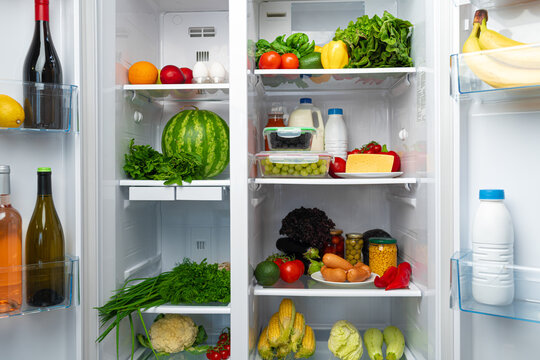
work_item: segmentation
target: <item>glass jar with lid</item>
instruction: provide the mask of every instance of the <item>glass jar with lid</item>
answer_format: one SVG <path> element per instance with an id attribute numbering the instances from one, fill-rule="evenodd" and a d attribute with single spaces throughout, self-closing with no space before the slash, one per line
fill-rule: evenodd
<path id="1" fill-rule="evenodd" d="M 363 246 L 363 235 L 360 233 L 350 233 L 346 235 L 345 246 L 345 257 L 347 261 L 354 265 L 359 262 L 363 262 L 362 250 Z"/>
<path id="2" fill-rule="evenodd" d="M 376 275 L 382 276 L 388 267 L 393 266 L 397 266 L 397 243 L 396 239 L 390 238 L 370 238 L 369 243 L 369 261 L 370 267 L 372 272 L 378 274 Z"/>
<path id="3" fill-rule="evenodd" d="M 331 253 L 335 254 L 344 258 L 345 257 L 344 250 L 345 247 L 343 235 L 343 230 L 337 229 L 331 229 L 330 232 L 330 239 L 325 248 L 324 253 Z"/>

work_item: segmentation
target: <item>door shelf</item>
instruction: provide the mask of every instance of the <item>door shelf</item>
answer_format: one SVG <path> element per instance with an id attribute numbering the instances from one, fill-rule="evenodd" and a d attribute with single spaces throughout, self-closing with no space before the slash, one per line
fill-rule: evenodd
<path id="1" fill-rule="evenodd" d="M 19 132 L 54 133 L 62 132 L 66 133 L 78 131 L 78 87 L 74 85 L 51 84 L 6 80 L 0 79 L 0 94 L 9 96 L 13 99 L 23 108 L 24 114 L 27 120 L 32 113 L 31 102 L 35 104 L 43 103 L 52 104 L 47 108 L 43 107 L 43 112 L 50 116 L 52 108 L 59 111 L 58 122 L 54 129 L 44 128 L 32 128 L 22 123 L 17 127 L 0 127 L 0 132 L 10 132 L 15 133 Z M 25 93 L 29 95 L 25 102 Z"/>
<path id="2" fill-rule="evenodd" d="M 128 188 L 128 194 L 129 200 L 136 201 L 172 201 L 179 200 L 202 201 L 219 201 L 223 200 L 223 193 L 230 185 L 230 179 L 221 179 L 219 180 L 195 180 L 190 183 L 185 183 L 181 186 L 171 185 L 164 185 L 164 181 L 146 180 L 120 180 L 118 185 Z"/>
<path id="3" fill-rule="evenodd" d="M 353 69 L 287 69 L 265 70 L 258 69 L 254 71 L 254 74 L 259 76 L 266 92 L 296 91 L 300 90 L 307 91 L 332 91 L 355 90 L 387 90 L 392 88 L 405 79 L 408 75 L 416 72 L 415 67 L 404 67 L 402 68 L 375 68 Z"/>
<path id="4" fill-rule="evenodd" d="M 540 62 L 536 54 L 540 54 L 540 44 L 519 46 L 469 53 L 451 55 L 451 94 L 456 100 L 475 99 L 486 101 L 510 101 L 525 98 L 534 98 L 540 96 L 540 69 L 529 69 L 525 66 L 520 66 L 525 60 L 518 63 L 517 59 L 524 59 L 528 58 L 540 68 Z M 493 84 L 501 84 L 495 87 L 482 80 L 483 79 Z"/>
<path id="5" fill-rule="evenodd" d="M 472 294 L 472 286 L 473 270 L 474 264 L 471 251 L 455 252 L 451 260 L 452 269 L 451 286 L 451 307 L 457 310 L 468 312 L 531 322 L 540 323 L 540 267 L 527 267 L 514 265 L 501 267 L 493 264 L 494 271 L 512 271 L 514 279 L 514 288 L 515 292 L 513 304 L 505 306 L 497 306 L 484 304 L 476 301 Z M 487 266 L 482 263 L 484 269 Z"/>
<path id="6" fill-rule="evenodd" d="M 354 179 L 345 179 L 323 178 L 312 178 L 314 179 L 306 178 L 260 178 L 252 179 L 251 181 L 256 184 L 290 185 L 381 185 L 404 184 L 413 184 L 417 182 L 416 178 L 399 178 L 376 178 Z"/>
<path id="7" fill-rule="evenodd" d="M 64 271 L 64 300 L 60 303 L 52 306 L 42 307 L 35 307 L 30 305 L 24 300 L 22 306 L 17 310 L 6 313 L 0 313 L 0 318 L 4 318 L 22 315 L 25 315 L 53 310 L 70 308 L 72 304 L 79 305 L 79 279 L 78 270 L 79 263 L 78 257 L 66 256 L 65 261 L 54 262 L 38 264 L 26 265 L 0 268 L 0 279 L 4 279 L 7 277 L 15 277 L 22 276 L 22 291 L 23 299 L 26 298 L 26 288 L 27 278 L 32 272 L 39 271 L 45 267 L 52 270 Z"/>
<path id="8" fill-rule="evenodd" d="M 468 3 L 472 3 L 475 7 L 485 9 L 504 7 L 509 6 L 523 4 L 533 2 L 538 0 L 471 0 L 467 1 L 459 0 L 455 0 L 455 5 L 462 5 Z"/>
<path id="9" fill-rule="evenodd" d="M 384 289 L 378 288 L 373 284 L 367 284 L 364 286 L 356 288 L 348 288 L 331 286 L 316 281 L 307 276 L 302 276 L 299 280 L 293 283 L 286 283 L 280 280 L 271 287 L 264 287 L 258 284 L 254 288 L 254 295 L 261 296 L 283 296 L 320 297 L 421 297 L 423 292 L 411 281 L 409 285 L 409 289 L 402 289 L 387 291 Z"/>
<path id="10" fill-rule="evenodd" d="M 153 307 L 143 311 L 144 313 L 148 313 L 181 314 L 230 314 L 230 304 L 212 303 L 211 304 L 193 305 L 164 305 L 156 307 Z"/>
<path id="11" fill-rule="evenodd" d="M 229 99 L 229 83 L 204 83 L 202 84 L 161 84 L 135 85 L 127 84 L 122 87 L 126 91 L 130 91 L 134 94 L 140 95 L 146 98 L 159 101 L 163 100 L 168 101 L 186 101 L 190 102 L 205 101 L 224 101 Z"/>

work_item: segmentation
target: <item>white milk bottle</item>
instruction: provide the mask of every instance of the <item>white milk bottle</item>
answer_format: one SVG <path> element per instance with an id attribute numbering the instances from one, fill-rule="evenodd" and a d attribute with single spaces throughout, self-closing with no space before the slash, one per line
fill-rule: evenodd
<path id="1" fill-rule="evenodd" d="M 316 129 L 317 131 L 313 138 L 311 151 L 317 151 L 321 152 L 324 151 L 324 124 L 320 110 L 312 105 L 312 98 L 300 98 L 300 104 L 289 116 L 287 127 L 311 127 Z"/>
<path id="2" fill-rule="evenodd" d="M 513 265 L 513 255 L 514 233 L 511 216 L 504 204 L 504 190 L 480 190 L 479 197 L 480 203 L 475 216 L 472 232 L 473 265 L 472 291 L 474 299 L 478 302 L 490 305 L 507 305 L 513 302 L 514 294 L 514 284 L 513 269 L 509 266 Z"/>
<path id="3" fill-rule="evenodd" d="M 343 116 L 343 110 L 340 108 L 333 108 L 328 110 L 328 119 L 325 128 L 325 134 L 324 139 L 325 147 L 325 151 L 336 157 L 342 157 L 345 161 L 347 157 L 348 137 L 347 128 Z"/>

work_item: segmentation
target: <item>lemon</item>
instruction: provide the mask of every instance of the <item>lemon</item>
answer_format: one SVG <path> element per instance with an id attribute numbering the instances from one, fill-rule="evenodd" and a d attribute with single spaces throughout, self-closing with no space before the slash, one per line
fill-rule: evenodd
<path id="1" fill-rule="evenodd" d="M 12 128 L 19 127 L 23 123 L 25 116 L 24 111 L 21 105 L 15 100 L 9 96 L 0 94 L 0 127 L 5 127 Z"/>

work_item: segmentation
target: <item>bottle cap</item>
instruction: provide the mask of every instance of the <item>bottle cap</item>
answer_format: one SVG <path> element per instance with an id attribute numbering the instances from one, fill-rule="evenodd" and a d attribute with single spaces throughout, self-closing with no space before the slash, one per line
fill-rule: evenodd
<path id="1" fill-rule="evenodd" d="M 0 165 L 0 174 L 8 174 L 10 173 L 10 169 L 9 165 Z"/>
<path id="2" fill-rule="evenodd" d="M 479 192 L 479 199 L 482 200 L 504 200 L 505 196 L 504 195 L 504 190 L 500 189 L 481 189 Z"/>
<path id="3" fill-rule="evenodd" d="M 343 115 L 343 109 L 339 108 L 332 108 L 328 110 L 328 115 Z"/>
<path id="4" fill-rule="evenodd" d="M 51 172 L 51 168 L 49 167 L 39 167 L 37 171 L 40 172 Z"/>
<path id="5" fill-rule="evenodd" d="M 375 244 L 396 244 L 396 239 L 390 238 L 378 238 L 374 237 L 369 239 L 369 242 Z"/>
<path id="6" fill-rule="evenodd" d="M 302 104 L 306 103 L 310 104 L 312 103 L 312 99 L 310 98 L 301 98 L 300 100 L 300 104 Z"/>
<path id="7" fill-rule="evenodd" d="M 339 229 L 331 229 L 330 231 L 330 235 L 339 235 L 343 233 L 343 230 Z"/>

